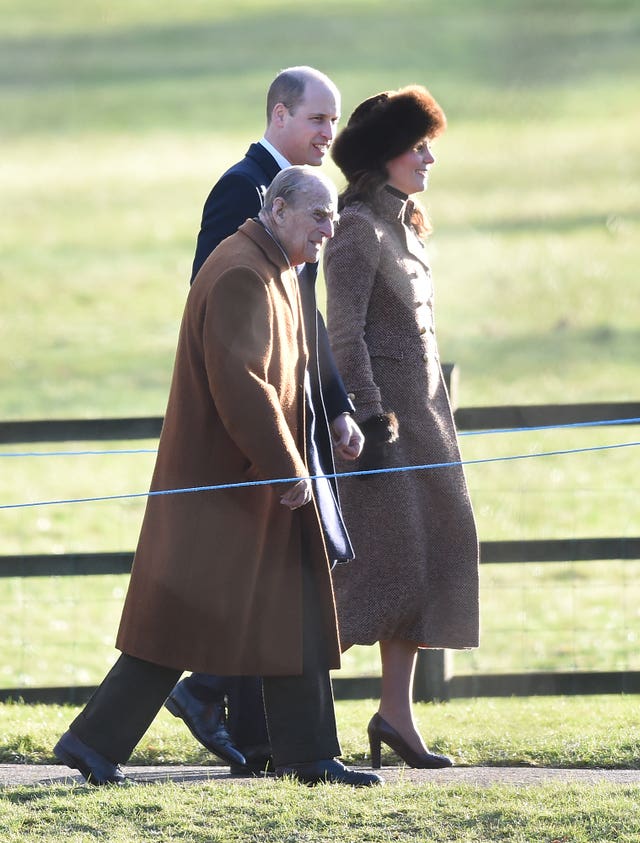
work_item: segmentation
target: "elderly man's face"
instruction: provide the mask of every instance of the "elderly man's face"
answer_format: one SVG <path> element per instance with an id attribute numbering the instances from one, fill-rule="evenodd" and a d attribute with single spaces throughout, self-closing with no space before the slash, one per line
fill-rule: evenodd
<path id="1" fill-rule="evenodd" d="M 296 194 L 292 202 L 286 204 L 279 200 L 278 209 L 274 209 L 278 225 L 278 235 L 291 263 L 295 265 L 305 262 L 316 262 L 319 258 L 321 247 L 326 240 L 333 236 L 335 223 L 337 219 L 337 198 L 323 183 L 314 181 Z"/>

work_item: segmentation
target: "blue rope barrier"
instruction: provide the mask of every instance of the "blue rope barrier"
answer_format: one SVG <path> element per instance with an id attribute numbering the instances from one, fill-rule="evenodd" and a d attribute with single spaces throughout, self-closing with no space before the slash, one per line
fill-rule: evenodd
<path id="1" fill-rule="evenodd" d="M 523 454 L 439 463 L 337 473 L 321 476 L 339 478 L 384 474 L 472 465 L 575 454 L 618 449 L 639 446 L 640 441 L 626 443 L 619 443 L 611 445 L 594 446 L 583 448 L 558 450 L 528 454 Z M 214 491 L 297 482 L 302 478 L 295 477 L 257 481 L 201 486 L 185 488 L 82 498 L 42 501 L 13 504 L 0 504 L 0 510 L 4 510 L 45 506 L 120 500 L 209 491 Z M 312 475 L 309 479 L 317 479 L 318 475 Z"/>
<path id="2" fill-rule="evenodd" d="M 62 451 L 14 452 L 0 453 L 0 458 L 5 457 L 11 458 L 30 457 L 47 457 L 68 456 L 66 457 L 87 456 L 122 455 L 129 454 L 157 454 L 157 448 L 151 449 L 125 449 L 103 450 Z"/>
<path id="3" fill-rule="evenodd" d="M 640 424 L 640 417 L 560 424 L 507 428 L 498 428 L 483 430 L 461 431 L 457 432 L 458 437 L 516 433 L 533 431 L 558 430 L 577 428 L 585 428 L 605 426 L 616 426 L 636 424 Z M 54 457 L 59 456 L 75 457 L 80 456 L 130 455 L 135 454 L 157 454 L 157 448 L 141 448 L 139 449 L 127 449 L 64 451 L 8 452 L 0 452 L 0 458 Z"/>
<path id="4" fill-rule="evenodd" d="M 458 437 L 467 436 L 486 435 L 508 433 L 516 433 L 533 431 L 558 430 L 576 428 L 587 428 L 603 426 L 615 426 L 636 424 L 640 423 L 640 418 L 626 418 L 624 419 L 604 420 L 558 424 L 533 426 L 510 428 L 495 428 L 483 430 L 461 431 L 457 431 Z"/>

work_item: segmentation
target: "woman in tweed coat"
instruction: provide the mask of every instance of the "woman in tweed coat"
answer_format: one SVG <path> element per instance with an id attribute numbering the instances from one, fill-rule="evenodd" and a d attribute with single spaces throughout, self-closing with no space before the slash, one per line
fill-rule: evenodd
<path id="1" fill-rule="evenodd" d="M 412 686 L 418 648 L 470 648 L 478 645 L 478 544 L 474 519 L 460 458 L 454 422 L 439 360 L 434 324 L 432 281 L 422 238 L 428 233 L 428 224 L 420 207 L 409 197 L 424 190 L 433 158 L 429 142 L 446 127 L 445 115 L 428 91 L 419 85 L 377 95 L 358 106 L 332 147 L 332 156 L 348 181 L 341 198 L 341 218 L 334 238 L 327 243 L 324 260 L 328 297 L 328 328 L 333 351 L 366 439 L 358 470 L 434 464 L 444 467 L 367 475 L 340 480 L 343 511 L 355 549 L 356 561 L 333 571 L 342 647 L 380 642 L 382 664 L 382 694 L 379 708 L 368 727 L 373 766 L 380 766 L 380 742 L 390 745 L 411 767 L 449 767 L 451 759 L 428 751 L 414 723 L 411 706 Z M 353 465 L 342 464 L 338 470 L 353 471 Z"/>

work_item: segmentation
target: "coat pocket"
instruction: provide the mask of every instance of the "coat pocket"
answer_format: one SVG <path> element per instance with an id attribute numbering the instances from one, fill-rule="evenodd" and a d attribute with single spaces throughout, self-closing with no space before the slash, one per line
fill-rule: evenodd
<path id="1" fill-rule="evenodd" d="M 401 346 L 396 337 L 381 337 L 375 339 L 367 340 L 370 358 L 379 357 L 383 357 L 401 361 L 405 355 Z"/>

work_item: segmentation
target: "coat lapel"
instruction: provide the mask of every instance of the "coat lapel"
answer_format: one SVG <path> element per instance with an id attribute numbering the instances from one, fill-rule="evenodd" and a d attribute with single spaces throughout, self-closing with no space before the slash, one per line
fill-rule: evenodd
<path id="1" fill-rule="evenodd" d="M 283 290 L 289 305 L 296 318 L 299 318 L 301 306 L 296 270 L 290 264 L 285 254 L 279 245 L 261 224 L 255 220 L 248 219 L 239 229 L 258 245 L 269 261 L 277 270 L 276 277 Z"/>
<path id="2" fill-rule="evenodd" d="M 429 266 L 426 249 L 423 244 L 410 228 L 410 217 L 414 206 L 411 199 L 404 200 L 384 189 L 381 196 L 381 214 L 387 219 L 396 223 L 401 234 L 403 244 L 408 252 L 429 270 Z"/>
<path id="3" fill-rule="evenodd" d="M 263 177 L 264 185 L 262 185 L 263 192 L 266 188 L 280 171 L 280 167 L 273 157 L 263 145 L 259 143 L 253 143 L 246 152 L 246 157 L 251 159 L 260 167 L 263 172 Z"/>
<path id="4" fill-rule="evenodd" d="M 428 270 L 430 269 L 427 257 L 427 252 L 425 247 L 418 237 L 409 226 L 407 221 L 402 227 L 405 245 L 408 251 L 414 257 Z M 409 199 L 405 213 L 408 217 L 410 213 L 409 204 Z"/>

